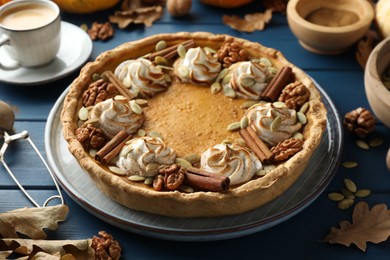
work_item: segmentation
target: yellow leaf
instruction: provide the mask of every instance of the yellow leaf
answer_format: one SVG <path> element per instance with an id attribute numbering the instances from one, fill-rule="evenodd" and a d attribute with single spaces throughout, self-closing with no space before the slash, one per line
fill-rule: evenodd
<path id="1" fill-rule="evenodd" d="M 361 251 L 366 251 L 367 246 L 367 242 L 379 243 L 387 240 L 390 235 L 390 212 L 385 204 L 380 204 L 376 205 L 370 209 L 366 202 L 359 202 L 354 209 L 352 217 L 352 223 L 345 221 L 340 222 L 339 229 L 332 227 L 330 233 L 325 238 L 325 242 L 342 244 L 348 246 L 355 244 Z"/>
<path id="2" fill-rule="evenodd" d="M 44 228 L 54 230 L 58 228 L 58 223 L 65 220 L 69 210 L 65 204 L 60 205 L 44 207 L 40 208 L 23 208 L 10 211 L 2 213 L 0 213 L 0 233 L 1 237 L 14 238 L 18 237 L 17 233 L 20 233 L 34 239 L 42 239 L 46 238 L 46 234 L 43 230 Z"/>

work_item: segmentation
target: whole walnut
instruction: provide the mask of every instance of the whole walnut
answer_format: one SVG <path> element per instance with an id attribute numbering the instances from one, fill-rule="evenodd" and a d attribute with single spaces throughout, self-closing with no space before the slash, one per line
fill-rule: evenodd
<path id="1" fill-rule="evenodd" d="M 189 14 L 190 11 L 192 6 L 192 0 L 167 0 L 166 7 L 167 5 L 167 9 L 171 16 L 176 17 L 182 17 Z"/>
<path id="2" fill-rule="evenodd" d="M 350 112 L 349 112 L 345 115 L 343 123 L 345 128 L 350 132 L 351 132 L 357 135 L 358 137 L 363 138 L 373 131 L 376 123 L 376 119 L 375 118 L 371 113 L 371 112 L 364 108 L 360 107 Z"/>

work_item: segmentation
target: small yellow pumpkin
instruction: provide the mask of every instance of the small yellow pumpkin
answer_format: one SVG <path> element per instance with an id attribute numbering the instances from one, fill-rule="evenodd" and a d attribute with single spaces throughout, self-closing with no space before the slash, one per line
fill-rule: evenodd
<path id="1" fill-rule="evenodd" d="M 380 33 L 383 38 L 390 36 L 390 1 L 388 0 L 379 0 L 376 5 L 375 11 L 376 13 L 376 24 Z"/>
<path id="2" fill-rule="evenodd" d="M 253 1 L 254 0 L 201 0 L 202 2 L 202 3 L 213 6 L 225 8 L 233 8 L 237 7 L 242 6 L 249 3 Z"/>
<path id="3" fill-rule="evenodd" d="M 62 10 L 66 12 L 78 14 L 82 14 L 91 13 L 98 11 L 107 9 L 112 7 L 117 4 L 120 0 L 53 0 L 60 8 Z"/>

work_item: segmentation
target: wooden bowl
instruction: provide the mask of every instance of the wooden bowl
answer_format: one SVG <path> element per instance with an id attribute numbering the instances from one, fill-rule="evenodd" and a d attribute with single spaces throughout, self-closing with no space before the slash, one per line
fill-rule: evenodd
<path id="1" fill-rule="evenodd" d="M 390 65 L 390 36 L 380 42 L 374 49 L 371 53 L 366 64 L 365 71 L 364 79 L 365 83 L 365 90 L 367 98 L 372 109 L 378 119 L 385 125 L 390 129 L 390 90 L 385 87 L 382 80 L 382 76 L 385 71 Z"/>
<path id="2" fill-rule="evenodd" d="M 298 39 L 301 45 L 309 51 L 321 54 L 338 54 L 344 52 L 362 37 L 363 37 L 369 28 L 374 18 L 374 8 L 368 1 L 364 0 L 289 0 L 287 7 L 287 13 L 288 23 L 293 33 Z"/>

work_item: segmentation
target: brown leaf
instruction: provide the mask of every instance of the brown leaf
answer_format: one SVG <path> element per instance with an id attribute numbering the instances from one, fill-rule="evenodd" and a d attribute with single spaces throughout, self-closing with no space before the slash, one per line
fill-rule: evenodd
<path id="1" fill-rule="evenodd" d="M 361 67 L 364 69 L 369 56 L 372 51 L 377 43 L 379 38 L 378 34 L 374 31 L 373 30 L 369 30 L 365 36 L 358 42 L 357 47 L 356 54 L 356 58 Z"/>
<path id="2" fill-rule="evenodd" d="M 330 234 L 326 236 L 325 241 L 332 244 L 337 243 L 349 246 L 354 243 L 361 251 L 366 251 L 367 242 L 378 243 L 386 241 L 390 235 L 390 212 L 385 204 L 381 204 L 375 205 L 370 211 L 368 204 L 365 202 L 360 202 L 355 205 L 352 217 L 352 224 L 347 221 L 340 222 L 340 229 L 332 227 Z"/>
<path id="3" fill-rule="evenodd" d="M 260 31 L 264 30 L 266 24 L 271 20 L 272 16 L 272 11 L 271 9 L 267 9 L 264 13 L 258 13 L 248 14 L 244 16 L 244 19 L 234 15 L 232 16 L 224 15 L 223 18 L 223 23 L 229 26 L 233 29 L 235 29 L 242 32 L 253 32 L 256 30 L 260 30 Z"/>
<path id="4" fill-rule="evenodd" d="M 18 237 L 17 232 L 18 232 L 27 236 L 34 239 L 43 239 L 47 237 L 46 233 L 42 230 L 45 228 L 52 230 L 58 229 L 58 223 L 65 220 L 69 210 L 65 204 L 61 205 L 44 207 L 40 208 L 23 208 L 10 211 L 2 213 L 0 213 L 0 233 L 1 237 L 14 238 Z"/>
<path id="5" fill-rule="evenodd" d="M 53 256 L 57 256 L 58 260 L 60 255 L 62 259 L 94 259 L 95 253 L 91 246 L 91 239 L 75 240 L 44 240 L 22 239 L 16 239 L 9 238 L 5 239 L 0 239 L 0 256 L 4 256 L 7 257 L 12 254 L 15 253 L 26 256 L 33 259 L 38 258 L 45 255 Z"/>

